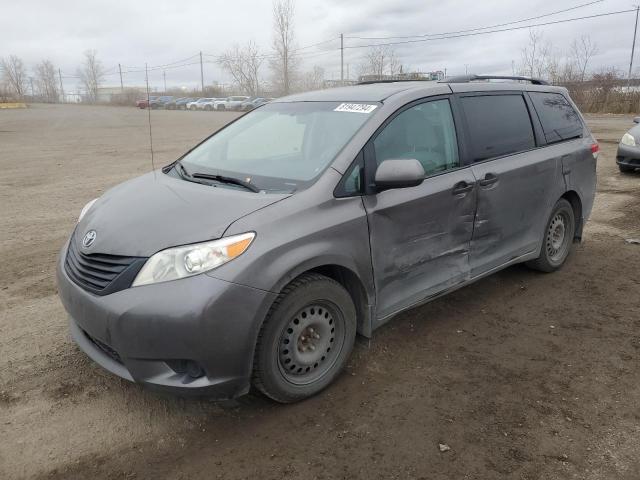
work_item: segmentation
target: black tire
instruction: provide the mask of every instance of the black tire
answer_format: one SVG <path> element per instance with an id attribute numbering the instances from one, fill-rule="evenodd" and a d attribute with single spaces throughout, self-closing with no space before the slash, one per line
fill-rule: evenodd
<path id="1" fill-rule="evenodd" d="M 562 197 L 554 207 L 545 228 L 542 248 L 539 257 L 526 263 L 527 266 L 533 269 L 548 273 L 558 270 L 564 263 L 570 252 L 571 247 L 574 238 L 576 225 L 575 216 L 573 208 L 569 202 Z"/>
<path id="2" fill-rule="evenodd" d="M 344 367 L 353 348 L 356 332 L 356 311 L 352 299 L 344 287 L 332 279 L 316 273 L 305 273 L 286 286 L 271 307 L 259 334 L 255 351 L 252 382 L 254 387 L 273 400 L 283 403 L 291 403 L 305 399 L 323 390 L 335 379 Z"/>
<path id="3" fill-rule="evenodd" d="M 635 169 L 635 167 L 633 167 L 622 165 L 619 164 L 618 166 L 621 173 L 629 173 L 634 171 Z"/>
<path id="4" fill-rule="evenodd" d="M 210 105 L 205 105 L 204 109 L 207 111 L 211 111 L 212 110 L 212 106 Z"/>
<path id="5" fill-rule="evenodd" d="M 217 109 L 220 110 L 224 111 L 225 109 L 226 111 L 226 106 L 224 105 L 219 105 Z"/>

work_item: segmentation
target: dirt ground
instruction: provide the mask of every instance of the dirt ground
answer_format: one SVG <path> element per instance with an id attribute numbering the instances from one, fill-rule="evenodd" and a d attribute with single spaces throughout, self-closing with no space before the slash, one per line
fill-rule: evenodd
<path id="1" fill-rule="evenodd" d="M 29 109 L 0 111 L 0 478 L 75 479 L 99 478 L 172 479 L 216 478 L 305 479 L 367 478 L 402 479 L 640 479 L 640 246 L 626 243 L 626 238 L 640 238 L 640 174 L 620 175 L 613 160 L 617 141 L 632 124 L 629 116 L 592 116 L 588 119 L 603 149 L 598 164 L 598 196 L 582 245 L 576 245 L 565 267 L 555 274 L 539 274 L 517 265 L 425 306 L 403 313 L 376 333 L 371 341 L 360 340 L 346 372 L 325 393 L 299 404 L 283 407 L 256 395 L 223 404 L 161 396 L 117 378 L 92 363 L 68 338 L 66 315 L 56 295 L 54 268 L 57 252 L 72 229 L 82 205 L 111 186 L 149 170 L 147 112 L 126 107 L 38 106 Z M 154 111 L 155 166 L 166 164 L 197 141 L 235 116 L 231 113 Z M 450 451 L 440 452 L 439 443 L 448 444 Z"/>

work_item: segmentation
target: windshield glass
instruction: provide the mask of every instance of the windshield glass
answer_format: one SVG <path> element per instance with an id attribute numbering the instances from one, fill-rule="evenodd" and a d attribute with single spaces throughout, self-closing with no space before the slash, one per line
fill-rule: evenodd
<path id="1" fill-rule="evenodd" d="M 249 181 L 262 190 L 273 191 L 292 191 L 306 187 L 330 164 L 337 154 L 370 117 L 377 105 L 349 104 L 338 102 L 294 102 L 267 104 L 242 117 L 207 140 L 180 160 L 191 174 L 198 172 L 240 178 Z"/>

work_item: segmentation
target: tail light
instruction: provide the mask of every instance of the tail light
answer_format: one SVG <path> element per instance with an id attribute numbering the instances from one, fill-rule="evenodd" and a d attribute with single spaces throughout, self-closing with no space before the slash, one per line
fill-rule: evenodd
<path id="1" fill-rule="evenodd" d="M 593 143 L 590 148 L 591 148 L 592 155 L 594 159 L 596 159 L 598 158 L 599 150 L 599 144 L 597 143 Z"/>

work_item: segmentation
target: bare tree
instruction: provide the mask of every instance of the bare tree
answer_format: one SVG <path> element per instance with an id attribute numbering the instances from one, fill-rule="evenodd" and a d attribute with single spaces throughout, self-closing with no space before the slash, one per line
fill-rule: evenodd
<path id="1" fill-rule="evenodd" d="M 314 66 L 313 69 L 303 74 L 300 84 L 300 90 L 305 91 L 318 90 L 324 88 L 324 82 L 325 72 L 323 68 L 318 66 Z"/>
<path id="2" fill-rule="evenodd" d="M 521 52 L 522 60 L 522 64 L 521 69 L 523 74 L 532 77 L 543 77 L 548 69 L 548 62 L 551 55 L 551 46 L 543 41 L 542 33 L 530 28 L 529 33 L 529 41 L 527 46 L 523 48 Z"/>
<path id="3" fill-rule="evenodd" d="M 19 98 L 23 97 L 26 91 L 27 75 L 22 60 L 15 55 L 11 55 L 7 58 L 3 58 L 1 64 L 3 81 L 9 88 L 14 95 Z"/>
<path id="4" fill-rule="evenodd" d="M 293 84 L 298 63 L 294 48 L 295 40 L 294 24 L 293 23 L 295 11 L 293 0 L 274 0 L 273 7 L 273 30 L 274 28 L 273 48 L 275 52 L 274 58 L 269 62 L 272 70 L 275 89 L 286 96 L 289 93 Z"/>
<path id="5" fill-rule="evenodd" d="M 597 44 L 592 42 L 590 36 L 581 36 L 579 40 L 577 39 L 572 42 L 571 47 L 571 56 L 575 62 L 580 81 L 584 81 L 586 76 L 587 67 L 592 57 L 598 53 L 598 49 Z"/>
<path id="6" fill-rule="evenodd" d="M 98 98 L 98 89 L 104 77 L 104 72 L 102 64 L 98 58 L 95 50 L 88 50 L 83 53 L 85 57 L 83 66 L 78 72 L 81 82 L 84 87 L 88 97 L 91 102 L 96 102 Z"/>
<path id="7" fill-rule="evenodd" d="M 44 60 L 36 66 L 35 78 L 38 94 L 45 101 L 50 103 L 59 101 L 58 82 L 55 68 L 51 61 L 47 60 Z"/>
<path id="8" fill-rule="evenodd" d="M 245 47 L 241 47 L 237 44 L 226 52 L 219 58 L 218 62 L 221 67 L 231 75 L 241 91 L 249 95 L 258 95 L 260 89 L 259 74 L 260 67 L 264 58 L 259 52 L 257 45 L 253 41 L 249 41 Z"/>
<path id="9" fill-rule="evenodd" d="M 364 62 L 360 67 L 360 75 L 369 75 L 379 77 L 379 78 L 385 75 L 395 75 L 401 72 L 402 68 L 395 52 L 390 46 L 376 46 L 370 48 L 366 54 Z"/>

